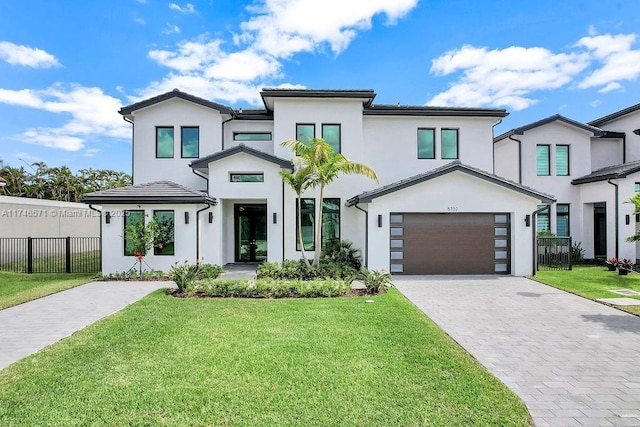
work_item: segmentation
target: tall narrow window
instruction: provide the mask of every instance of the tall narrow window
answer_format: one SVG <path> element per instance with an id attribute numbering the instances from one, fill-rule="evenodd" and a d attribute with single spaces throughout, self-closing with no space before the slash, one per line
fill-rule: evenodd
<path id="1" fill-rule="evenodd" d="M 458 159 L 459 154 L 458 151 L 458 129 L 441 129 L 441 159 Z"/>
<path id="2" fill-rule="evenodd" d="M 335 153 L 340 153 L 341 145 L 341 124 L 322 124 L 322 137 L 333 149 Z"/>
<path id="3" fill-rule="evenodd" d="M 536 218 L 536 233 L 548 233 L 550 230 L 550 207 L 547 205 L 538 205 L 538 209 L 545 208 L 546 206 L 546 210 L 539 212 Z"/>
<path id="4" fill-rule="evenodd" d="M 305 250 L 313 250 L 315 245 L 315 238 L 314 234 L 315 222 L 315 199 L 311 198 L 302 198 L 300 202 L 301 222 L 302 238 Z M 300 231 L 299 224 L 296 217 L 296 250 L 301 251 L 299 237 Z M 296 215 L 298 214 L 298 210 L 297 199 L 296 202 Z"/>
<path id="5" fill-rule="evenodd" d="M 561 176 L 568 176 L 570 173 L 570 160 L 569 145 L 556 145 L 555 150 L 556 157 L 555 159 L 556 171 L 556 175 Z"/>
<path id="6" fill-rule="evenodd" d="M 417 137 L 418 151 L 418 159 L 435 159 L 435 129 L 431 128 L 419 128 Z"/>
<path id="7" fill-rule="evenodd" d="M 154 243 L 154 255 L 175 255 L 174 240 L 175 223 L 174 218 L 175 214 L 173 210 L 154 210 L 154 218 L 158 229 Z"/>
<path id="8" fill-rule="evenodd" d="M 315 124 L 296 124 L 296 140 L 297 140 L 306 144 L 312 139 L 315 138 Z"/>
<path id="9" fill-rule="evenodd" d="M 634 183 L 634 191 L 636 192 L 640 192 L 640 184 L 639 182 L 635 182 L 637 183 Z"/>
<path id="10" fill-rule="evenodd" d="M 124 252 L 124 256 L 132 256 L 134 255 L 136 239 L 135 237 L 138 227 L 144 226 L 144 210 L 128 210 L 124 212 L 123 230 Z"/>
<path id="11" fill-rule="evenodd" d="M 538 176 L 550 176 L 550 145 L 536 145 L 536 171 Z"/>
<path id="12" fill-rule="evenodd" d="M 156 127 L 156 158 L 174 158 L 174 127 Z"/>
<path id="13" fill-rule="evenodd" d="M 181 127 L 181 158 L 199 158 L 199 127 Z"/>
<path id="14" fill-rule="evenodd" d="M 324 249 L 326 244 L 333 241 L 340 240 L 340 198 L 325 198 L 323 201 L 322 224 L 322 245 Z"/>
<path id="15" fill-rule="evenodd" d="M 559 236 L 566 237 L 570 236 L 570 215 L 569 204 L 556 204 L 556 235 Z"/>

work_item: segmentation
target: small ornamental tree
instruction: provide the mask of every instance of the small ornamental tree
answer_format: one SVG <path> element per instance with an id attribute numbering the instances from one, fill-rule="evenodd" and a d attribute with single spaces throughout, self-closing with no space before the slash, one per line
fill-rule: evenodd
<path id="1" fill-rule="evenodd" d="M 155 247 L 162 249 L 166 242 L 173 241 L 173 228 L 170 222 L 166 221 L 158 221 L 152 219 L 147 222 L 141 221 L 130 224 L 126 227 L 125 232 L 127 242 L 134 256 L 136 256 L 139 266 L 139 276 L 142 276 L 142 263 L 144 258 L 151 249 Z"/>

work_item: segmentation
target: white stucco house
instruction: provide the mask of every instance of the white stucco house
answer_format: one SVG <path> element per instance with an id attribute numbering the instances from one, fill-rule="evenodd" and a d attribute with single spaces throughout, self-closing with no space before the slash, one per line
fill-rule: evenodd
<path id="1" fill-rule="evenodd" d="M 261 93 L 264 109 L 235 109 L 176 90 L 122 108 L 119 113 L 133 125 L 133 186 L 87 194 L 84 203 L 99 205 L 112 214 L 103 216 L 103 272 L 127 271 L 136 260 L 127 248 L 126 224 L 154 217 L 173 226 L 173 240 L 155 248 L 144 260 L 153 268 L 167 270 L 173 263 L 198 260 L 219 264 L 299 259 L 295 193 L 283 183 L 278 171 L 292 169 L 292 151 L 280 145 L 281 141 L 321 137 L 350 159 L 373 167 L 380 179 L 380 184 L 360 176 L 343 176 L 326 188 L 322 206 L 324 226 L 322 240 L 337 239 L 352 241 L 361 251 L 368 268 L 388 270 L 395 274 L 531 274 L 534 238 L 530 217 L 540 204 L 552 204 L 556 199 L 545 191 L 494 174 L 493 127 L 508 114 L 502 109 L 426 107 L 374 104 L 374 90 L 324 90 L 264 89 Z M 313 240 L 314 209 L 320 201 L 316 192 L 308 191 L 302 199 L 304 245 L 311 255 L 323 244 Z"/>
<path id="2" fill-rule="evenodd" d="M 640 103 L 633 106 L 586 123 L 582 123 L 557 115 L 511 130 L 494 138 L 495 164 L 495 174 L 554 195 L 558 202 L 538 216 L 537 231 L 549 231 L 559 236 L 571 236 L 574 242 L 580 242 L 585 251 L 585 258 L 623 257 L 635 260 L 639 258 L 640 248 L 637 244 L 626 242 L 626 238 L 634 234 L 639 220 L 633 214 L 635 206 L 627 201 L 640 189 Z"/>

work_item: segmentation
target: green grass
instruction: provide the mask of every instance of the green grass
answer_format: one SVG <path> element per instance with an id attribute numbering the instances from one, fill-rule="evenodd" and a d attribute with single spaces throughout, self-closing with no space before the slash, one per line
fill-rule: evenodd
<path id="1" fill-rule="evenodd" d="M 71 271 L 76 271 L 80 270 L 84 272 L 96 273 L 100 271 L 100 257 L 102 253 L 98 250 L 83 252 L 75 252 L 71 254 Z M 64 273 L 66 258 L 64 254 L 55 256 L 40 258 L 34 258 L 33 263 L 33 272 L 57 272 Z M 0 265 L 0 270 L 27 273 L 27 260 L 25 259 L 20 261 L 10 262 Z"/>
<path id="2" fill-rule="evenodd" d="M 632 296 L 620 295 L 609 291 L 611 290 L 628 289 L 640 292 L 640 274 L 633 272 L 626 276 L 619 275 L 617 271 L 608 271 L 607 267 L 599 266 L 587 266 L 577 265 L 570 271 L 539 271 L 536 276 L 535 279 L 541 282 L 572 293 L 591 299 L 623 297 L 640 299 L 639 296 Z M 617 306 L 615 307 L 631 313 L 640 315 L 640 306 Z"/>
<path id="3" fill-rule="evenodd" d="M 30 357 L 0 371 L 0 426 L 79 425 L 135 425 L 194 426 L 259 425 L 342 426 L 437 425 L 528 426 L 531 420 L 523 403 L 394 289 L 387 294 L 374 297 L 375 303 L 365 303 L 365 298 L 257 300 L 235 299 L 176 299 L 157 292 L 119 312 Z"/>
<path id="4" fill-rule="evenodd" d="M 9 307 L 67 289 L 89 282 L 93 275 L 89 274 L 75 274 L 53 273 L 30 274 L 18 273 L 0 272 L 0 309 Z"/>

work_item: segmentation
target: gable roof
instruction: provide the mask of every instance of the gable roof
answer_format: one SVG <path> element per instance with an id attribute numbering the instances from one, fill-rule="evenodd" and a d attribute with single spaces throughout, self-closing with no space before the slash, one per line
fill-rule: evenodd
<path id="1" fill-rule="evenodd" d="M 170 181 L 157 181 L 154 182 L 111 189 L 89 193 L 85 194 L 82 199 L 83 203 L 99 204 L 134 203 L 138 204 L 159 203 L 201 203 L 216 204 L 216 199 L 209 196 L 204 192 L 194 190 Z"/>
<path id="2" fill-rule="evenodd" d="M 576 185 L 581 184 L 608 180 L 613 179 L 625 178 L 630 175 L 640 171 L 640 161 L 636 161 L 623 164 L 615 165 L 602 168 L 582 177 L 572 180 L 572 184 Z"/>
<path id="3" fill-rule="evenodd" d="M 594 126 L 576 121 L 556 113 L 555 115 L 548 117 L 508 131 L 498 136 L 494 137 L 494 143 L 513 135 L 522 135 L 527 131 L 553 122 L 558 121 L 574 126 L 592 133 L 596 136 L 603 136 L 606 132 Z"/>
<path id="4" fill-rule="evenodd" d="M 588 122 L 589 125 L 595 126 L 599 126 L 613 120 L 623 116 L 634 112 L 640 110 L 640 103 L 624 109 L 623 109 L 605 116 L 599 118 L 592 121 Z"/>
<path id="5" fill-rule="evenodd" d="M 207 167 L 209 163 L 214 162 L 239 153 L 245 153 L 259 158 L 276 164 L 285 169 L 293 169 L 294 165 L 291 161 L 283 159 L 253 148 L 249 147 L 244 144 L 240 144 L 230 148 L 199 159 L 195 160 L 190 163 L 190 167 L 194 169 L 205 168 Z"/>
<path id="6" fill-rule="evenodd" d="M 152 105 L 175 98 L 179 98 L 191 102 L 201 105 L 208 108 L 214 109 L 224 114 L 233 114 L 233 109 L 229 107 L 183 92 L 178 89 L 174 89 L 171 91 L 160 95 L 123 107 L 119 111 L 119 113 L 124 116 L 129 115 L 133 112 Z"/>
<path id="7" fill-rule="evenodd" d="M 552 196 L 521 185 L 473 167 L 462 164 L 458 159 L 452 162 L 443 166 L 424 173 L 419 174 L 373 190 L 364 192 L 346 201 L 347 206 L 352 206 L 358 203 L 369 203 L 374 199 L 414 185 L 420 183 L 457 171 L 463 172 L 473 176 L 534 198 L 546 203 L 554 203 L 556 199 Z"/>
<path id="8" fill-rule="evenodd" d="M 372 105 L 365 108 L 362 114 L 372 116 L 390 115 L 413 116 L 458 116 L 481 117 L 506 117 L 509 113 L 504 109 L 472 108 L 448 107 L 419 106 L 407 105 L 381 105 Z"/>
<path id="9" fill-rule="evenodd" d="M 359 99 L 363 99 L 363 105 L 367 106 L 371 105 L 376 94 L 372 89 L 297 89 L 275 88 L 263 88 L 260 94 L 265 106 L 269 111 L 273 111 L 273 103 L 270 98 L 336 98 Z"/>

